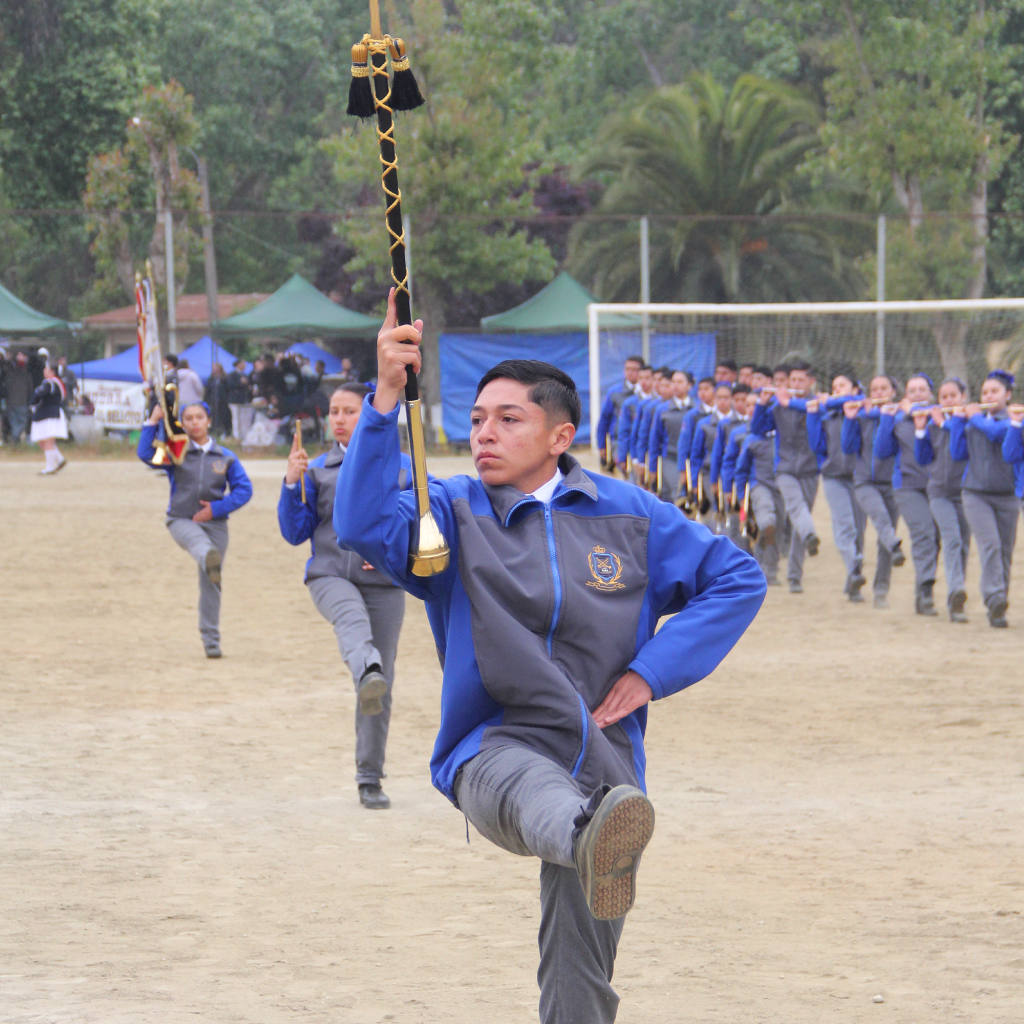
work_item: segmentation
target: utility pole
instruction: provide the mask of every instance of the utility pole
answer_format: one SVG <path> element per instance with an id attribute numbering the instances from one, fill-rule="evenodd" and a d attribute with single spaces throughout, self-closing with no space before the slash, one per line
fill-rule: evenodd
<path id="1" fill-rule="evenodd" d="M 645 215 L 640 218 L 640 266 L 641 288 L 641 303 L 650 303 L 649 229 L 648 217 Z M 649 313 L 645 310 L 642 315 L 642 356 L 645 363 L 650 364 L 650 344 Z"/>
<path id="2" fill-rule="evenodd" d="M 885 302 L 886 250 L 886 219 L 884 214 L 878 216 L 877 227 L 877 256 L 876 297 L 879 302 Z M 885 347 L 885 312 L 879 309 L 876 314 L 876 375 L 884 375 L 886 358 Z"/>
<path id="3" fill-rule="evenodd" d="M 164 211 L 166 283 L 167 289 L 168 331 L 168 352 L 177 354 L 176 319 L 176 301 L 174 259 L 173 220 L 172 210 L 169 208 Z"/>
<path id="4" fill-rule="evenodd" d="M 204 254 L 205 283 L 208 309 L 208 317 L 211 333 L 219 318 L 218 295 L 218 286 L 213 235 L 213 221 L 211 211 L 208 172 L 208 167 L 205 159 L 196 155 L 201 189 L 202 231 Z"/>

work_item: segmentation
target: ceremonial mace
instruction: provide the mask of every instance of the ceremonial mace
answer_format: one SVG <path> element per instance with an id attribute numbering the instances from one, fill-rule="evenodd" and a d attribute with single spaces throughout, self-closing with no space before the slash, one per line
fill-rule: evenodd
<path id="1" fill-rule="evenodd" d="M 395 110 L 410 110 L 423 104 L 423 100 L 410 69 L 404 42 L 382 33 L 378 0 L 370 0 L 371 32 L 352 48 L 352 82 L 350 88 L 348 114 L 362 118 L 376 116 L 385 203 L 385 219 L 390 241 L 389 249 L 398 325 L 408 325 L 412 322 L 405 239 L 401 211 L 401 195 L 398 180 L 393 114 Z M 423 424 L 417 378 L 411 367 L 406 371 L 405 402 L 417 512 L 416 530 L 410 544 L 409 568 L 413 575 L 424 577 L 444 572 L 449 562 L 449 549 L 430 509 Z M 389 79 L 387 63 L 390 52 L 393 77 Z"/>

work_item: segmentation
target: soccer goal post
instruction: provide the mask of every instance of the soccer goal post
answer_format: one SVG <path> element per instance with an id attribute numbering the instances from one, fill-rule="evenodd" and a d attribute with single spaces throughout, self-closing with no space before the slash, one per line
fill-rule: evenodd
<path id="1" fill-rule="evenodd" d="M 850 373 L 865 382 L 875 373 L 886 373 L 903 383 L 912 373 L 925 372 L 936 382 L 950 376 L 962 377 L 975 392 L 989 369 L 1024 362 L 1024 297 L 970 300 L 735 304 L 595 303 L 589 305 L 589 368 L 591 445 L 597 450 L 602 440 L 596 436 L 602 402 L 610 386 L 621 379 L 622 361 L 629 355 L 642 353 L 651 365 L 691 371 L 698 378 L 712 374 L 716 362 L 728 358 L 739 364 L 774 366 L 798 356 L 813 365 L 820 389 L 829 391 L 833 374 Z"/>

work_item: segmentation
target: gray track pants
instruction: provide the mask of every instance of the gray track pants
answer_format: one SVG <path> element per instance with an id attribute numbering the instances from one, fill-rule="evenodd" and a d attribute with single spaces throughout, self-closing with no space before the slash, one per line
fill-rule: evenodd
<path id="1" fill-rule="evenodd" d="M 863 559 L 864 534 L 866 522 L 865 514 L 856 500 L 852 477 L 822 477 L 822 484 L 826 499 L 829 504 L 834 542 L 843 560 L 847 573 L 846 591 L 849 591 L 849 579 L 860 569 Z"/>
<path id="2" fill-rule="evenodd" d="M 1001 495 L 965 490 L 962 494 L 963 508 L 978 549 L 981 566 L 981 588 L 983 600 L 987 606 L 995 595 L 1008 596 L 1012 556 L 1016 538 L 1017 522 L 1020 511 L 1020 501 L 1013 495 Z"/>
<path id="3" fill-rule="evenodd" d="M 356 784 L 376 784 L 385 777 L 384 764 L 391 710 L 395 660 L 405 605 L 405 592 L 396 587 L 375 585 L 361 587 L 342 577 L 327 576 L 308 580 L 307 586 L 319 612 L 333 627 L 341 655 L 357 684 L 369 665 L 379 664 L 388 688 L 382 699 L 383 711 L 377 716 L 362 716 L 357 702 L 355 713 L 356 748 Z"/>
<path id="4" fill-rule="evenodd" d="M 970 528 L 965 515 L 961 498 L 932 497 L 929 501 L 932 516 L 940 532 L 948 594 L 965 589 L 965 576 L 970 544 Z"/>
<path id="5" fill-rule="evenodd" d="M 804 545 L 806 538 L 816 534 L 813 518 L 811 513 L 817 492 L 818 477 L 797 477 L 787 474 L 776 473 L 776 483 L 785 505 L 785 510 L 792 525 L 787 576 L 791 583 L 801 582 L 805 555 Z"/>
<path id="6" fill-rule="evenodd" d="M 219 615 L 221 599 L 221 586 L 210 581 L 205 570 L 205 559 L 210 549 L 216 547 L 224 559 L 228 545 L 228 523 L 226 519 L 215 519 L 200 524 L 185 518 L 167 518 L 166 525 L 173 539 L 197 562 L 199 569 L 199 630 L 204 646 L 219 644 Z"/>
<path id="7" fill-rule="evenodd" d="M 767 581 L 777 581 L 783 524 L 786 518 L 784 502 L 780 493 L 764 484 L 755 484 L 751 491 L 751 502 L 759 532 L 759 536 L 754 548 L 754 554 L 760 565 Z M 771 544 L 765 544 L 763 531 L 770 526 L 774 526 L 776 530 L 775 538 Z"/>
<path id="8" fill-rule="evenodd" d="M 857 501 L 863 511 L 875 527 L 878 538 L 876 571 L 873 583 L 873 590 L 876 595 L 885 596 L 890 588 L 892 565 L 892 550 L 898 541 L 895 531 L 899 515 L 891 484 L 857 484 L 855 491 Z"/>
<path id="9" fill-rule="evenodd" d="M 907 525 L 910 536 L 912 557 L 915 569 L 915 584 L 916 592 L 920 592 L 922 585 L 928 583 L 934 583 L 938 556 L 938 530 L 932 514 L 926 492 L 922 490 L 900 488 L 895 491 L 895 498 L 899 512 Z"/>
<path id="10" fill-rule="evenodd" d="M 611 1024 L 615 1018 L 619 1000 L 611 985 L 615 956 L 625 918 L 600 922 L 591 916 L 573 861 L 571 839 L 575 819 L 589 802 L 568 772 L 540 754 L 519 745 L 508 744 L 485 750 L 462 767 L 454 789 L 461 809 L 485 839 L 514 854 L 541 858 L 541 920 L 539 934 L 540 964 L 538 972 L 541 1024 Z"/>

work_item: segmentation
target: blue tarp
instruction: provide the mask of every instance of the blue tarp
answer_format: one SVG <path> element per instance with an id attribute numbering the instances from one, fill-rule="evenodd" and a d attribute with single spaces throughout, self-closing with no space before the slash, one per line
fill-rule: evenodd
<path id="1" fill-rule="evenodd" d="M 300 354 L 309 359 L 312 366 L 320 359 L 325 363 L 325 374 L 335 374 L 341 372 L 341 361 L 339 357 L 312 342 L 300 342 L 292 345 L 287 349 L 287 353 Z"/>
<path id="2" fill-rule="evenodd" d="M 138 346 L 132 346 L 117 355 L 109 358 L 89 361 L 72 365 L 71 369 L 80 380 L 84 378 L 111 381 L 142 383 L 143 378 L 139 371 Z"/>
<path id="3" fill-rule="evenodd" d="M 520 333 L 503 335 L 442 334 L 439 339 L 442 411 L 444 431 L 451 442 L 468 443 L 470 431 L 470 414 L 478 381 L 488 369 L 506 358 L 539 359 L 552 363 L 570 375 L 577 385 L 583 406 L 582 420 L 576 438 L 582 444 L 590 441 L 590 392 L 588 336 L 583 333 L 533 335 Z M 697 378 L 713 375 L 716 356 L 716 334 L 651 334 L 651 364 L 690 371 Z M 640 333 L 632 331 L 601 332 L 600 357 L 602 394 L 621 380 L 624 359 L 641 351 Z"/>
<path id="4" fill-rule="evenodd" d="M 72 365 L 72 369 L 78 378 L 138 383 L 142 383 L 142 377 L 139 371 L 137 346 L 133 345 L 115 356 L 106 359 L 94 360 Z M 190 366 L 204 381 L 210 376 L 213 361 L 221 362 L 227 374 L 232 371 L 235 358 L 233 354 L 219 345 L 214 345 L 212 353 L 210 336 L 205 336 L 178 355 L 180 359 L 187 359 Z M 247 363 L 247 372 L 251 372 L 252 365 Z"/>

